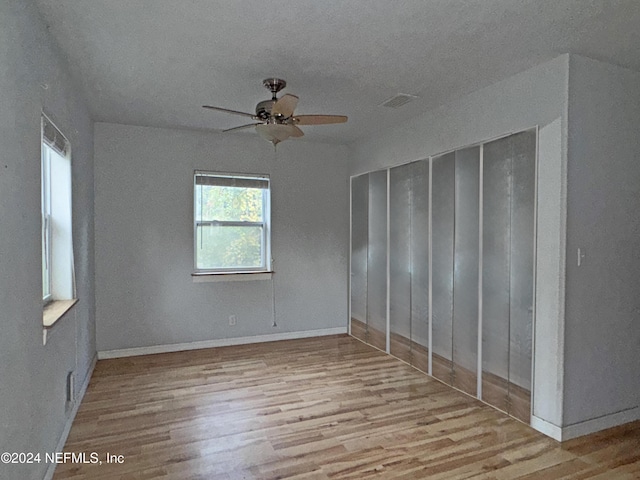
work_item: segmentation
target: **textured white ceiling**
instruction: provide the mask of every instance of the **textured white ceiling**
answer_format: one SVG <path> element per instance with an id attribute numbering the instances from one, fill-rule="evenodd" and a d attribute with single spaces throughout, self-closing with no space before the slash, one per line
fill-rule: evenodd
<path id="1" fill-rule="evenodd" d="M 203 0 L 36 0 L 44 19 L 80 83 L 96 120 L 140 125 L 206 129 L 225 129 L 246 123 L 243 118 L 201 109 L 203 103 L 252 113 L 256 102 L 269 98 L 269 92 L 262 87 L 261 80 L 275 75 L 288 81 L 286 92 L 299 95 L 298 114 L 348 114 L 349 122 L 343 125 L 303 127 L 308 140 L 344 143 L 372 134 L 396 123 L 561 54 L 572 52 L 640 70 L 640 0 Z M 394 111 L 378 105 L 399 92 L 419 95 L 419 99 Z"/>

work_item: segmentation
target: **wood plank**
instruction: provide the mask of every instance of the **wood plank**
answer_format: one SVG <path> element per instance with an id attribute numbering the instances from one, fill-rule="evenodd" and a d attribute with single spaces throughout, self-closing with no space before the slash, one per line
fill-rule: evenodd
<path id="1" fill-rule="evenodd" d="M 469 396 L 448 387 L 400 361 L 346 335 L 190 351 L 99 361 L 65 447 L 65 452 L 96 452 L 102 457 L 108 452 L 125 456 L 125 463 L 96 465 L 67 463 L 58 465 L 54 479 L 150 479 L 173 480 L 196 479 L 355 479 L 378 478 L 447 480 L 457 478 L 490 479 L 581 479 L 638 478 L 640 467 L 640 422 L 572 441 L 562 445 Z"/>

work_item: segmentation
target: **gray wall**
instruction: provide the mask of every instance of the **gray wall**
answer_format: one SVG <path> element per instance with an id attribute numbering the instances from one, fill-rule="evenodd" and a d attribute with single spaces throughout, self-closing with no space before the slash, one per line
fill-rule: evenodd
<path id="1" fill-rule="evenodd" d="M 536 271 L 539 285 L 536 303 L 537 315 L 534 335 L 536 348 L 547 354 L 536 357 L 534 372 L 536 379 L 534 390 L 534 414 L 558 427 L 562 425 L 564 298 L 564 217 L 566 210 L 563 175 L 566 161 L 566 119 L 568 76 L 568 55 L 563 55 L 551 61 L 514 76 L 396 126 L 384 134 L 363 140 L 355 145 L 351 173 L 355 174 L 400 164 L 535 126 L 540 127 L 538 193 L 538 246 L 545 253 L 537 257 Z"/>
<path id="2" fill-rule="evenodd" d="M 96 298 L 97 340 L 99 351 L 341 327 L 347 326 L 348 226 L 348 151 L 346 147 L 291 140 L 278 145 L 277 160 L 272 145 L 251 134 L 224 134 L 97 123 L 95 129 L 95 159 Z M 272 252 L 275 274 L 272 280 L 233 282 L 193 283 L 191 274 L 193 267 L 193 173 L 196 169 L 226 172 L 270 174 L 272 190 Z M 277 328 L 272 327 L 272 286 L 275 290 Z M 237 326 L 228 326 L 228 316 L 237 315 Z"/>
<path id="3" fill-rule="evenodd" d="M 66 67 L 31 2 L 4 0 L 0 5 L 0 150 L 0 324 L 0 452 L 46 452 L 55 450 L 71 410 L 64 402 L 67 371 L 75 371 L 77 386 L 85 380 L 95 354 L 93 264 L 93 135 L 91 118 L 67 72 Z M 72 145 L 74 250 L 79 303 L 51 330 L 47 346 L 42 345 L 41 229 L 40 200 L 40 110 L 47 112 L 70 140 Z M 43 463 L 23 466 L 0 464 L 0 479 L 41 479 L 48 465 Z"/>
<path id="4" fill-rule="evenodd" d="M 565 395 L 564 402 L 564 425 L 569 425 L 640 406 L 640 73 L 573 55 L 570 62 L 568 169 Z M 586 254 L 581 267 L 577 266 L 577 248 Z"/>

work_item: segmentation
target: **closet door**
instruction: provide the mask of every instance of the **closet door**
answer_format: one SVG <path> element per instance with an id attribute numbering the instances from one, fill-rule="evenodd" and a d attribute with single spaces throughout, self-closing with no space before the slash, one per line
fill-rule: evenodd
<path id="1" fill-rule="evenodd" d="M 515 417 L 527 423 L 530 423 L 531 397 L 532 347 L 533 319 L 534 269 L 535 185 L 535 164 L 536 142 L 535 131 L 527 131 L 512 136 L 512 193 L 511 222 L 510 323 L 508 412 Z"/>
<path id="2" fill-rule="evenodd" d="M 390 239 L 389 254 L 390 282 L 389 286 L 390 292 L 390 353 L 395 356 L 409 363 L 411 362 L 411 326 L 412 291 L 411 238 L 412 234 L 411 209 L 412 185 L 412 165 L 408 164 L 390 169 L 389 176 L 389 215 Z"/>
<path id="3" fill-rule="evenodd" d="M 432 158 L 432 225 L 431 229 L 432 253 L 432 371 L 433 376 L 447 383 L 452 383 L 453 291 L 455 197 L 455 152 Z"/>
<path id="4" fill-rule="evenodd" d="M 410 261 L 411 283 L 411 364 L 423 372 L 428 372 L 429 318 L 429 160 L 423 160 L 411 164 L 411 216 Z"/>
<path id="5" fill-rule="evenodd" d="M 350 287 L 351 291 L 350 303 L 351 307 L 351 334 L 366 342 L 367 302 L 367 276 L 368 242 L 368 232 L 369 174 L 352 177 L 351 184 L 351 281 Z"/>
<path id="6" fill-rule="evenodd" d="M 528 131 L 489 143 L 484 146 L 483 165 L 483 265 L 482 279 L 483 301 L 482 325 L 482 398 L 487 402 L 528 423 L 530 419 L 530 408 L 534 264 L 533 266 L 535 210 L 535 131 Z"/>
<path id="7" fill-rule="evenodd" d="M 454 245 L 453 311 L 452 335 L 453 339 L 453 367 L 452 384 L 457 388 L 473 396 L 477 395 L 478 296 L 479 266 L 479 170 L 480 147 L 473 147 L 455 151 L 455 202 Z"/>
<path id="8" fill-rule="evenodd" d="M 506 412 L 508 407 L 510 302 L 511 238 L 511 163 L 512 143 L 509 137 L 484 144 L 483 159 L 483 200 L 482 303 L 482 400 Z"/>
<path id="9" fill-rule="evenodd" d="M 386 350 L 387 324 L 386 302 L 387 290 L 387 171 L 377 171 L 369 174 L 369 203 L 367 279 L 367 343 L 372 345 L 382 350 Z"/>

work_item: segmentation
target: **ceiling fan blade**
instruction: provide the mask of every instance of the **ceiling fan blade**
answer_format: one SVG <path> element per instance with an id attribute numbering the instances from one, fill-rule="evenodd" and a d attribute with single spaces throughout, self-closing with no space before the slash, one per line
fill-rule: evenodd
<path id="1" fill-rule="evenodd" d="M 249 128 L 258 125 L 262 124 L 260 123 L 250 123 L 252 124 L 247 124 L 236 127 L 231 128 L 223 130 L 221 131 L 224 133 Z"/>
<path id="2" fill-rule="evenodd" d="M 347 122 L 348 118 L 347 116 L 333 115 L 300 115 L 292 118 L 294 125 L 315 125 L 332 124 L 343 123 Z"/>
<path id="3" fill-rule="evenodd" d="M 288 118 L 292 116 L 298 102 L 298 97 L 294 95 L 290 94 L 286 94 L 276 101 L 271 110 L 271 115 L 281 115 L 286 118 Z"/>
<path id="4" fill-rule="evenodd" d="M 203 105 L 203 108 L 205 108 L 219 111 L 232 114 L 248 117 L 255 119 L 255 115 L 248 113 L 232 110 L 224 108 L 206 105 Z"/>

